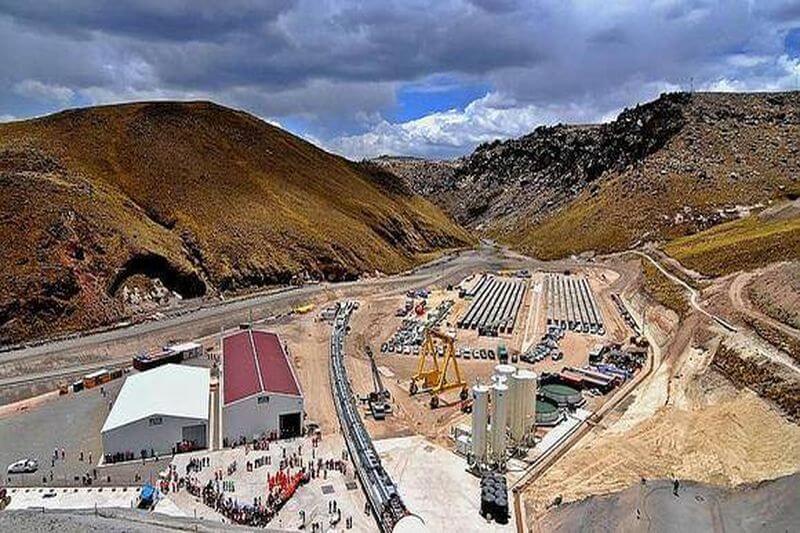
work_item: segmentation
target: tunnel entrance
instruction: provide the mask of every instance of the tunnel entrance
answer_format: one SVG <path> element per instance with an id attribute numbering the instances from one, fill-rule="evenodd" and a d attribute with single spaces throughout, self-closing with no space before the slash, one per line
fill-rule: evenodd
<path id="1" fill-rule="evenodd" d="M 116 296 L 120 289 L 129 278 L 139 275 L 152 279 L 159 279 L 164 287 L 178 294 L 184 298 L 194 298 L 205 295 L 206 291 L 205 282 L 194 272 L 185 272 L 177 268 L 165 258 L 157 254 L 149 253 L 145 254 L 138 254 L 129 259 L 113 279 L 108 289 L 109 295 Z"/>

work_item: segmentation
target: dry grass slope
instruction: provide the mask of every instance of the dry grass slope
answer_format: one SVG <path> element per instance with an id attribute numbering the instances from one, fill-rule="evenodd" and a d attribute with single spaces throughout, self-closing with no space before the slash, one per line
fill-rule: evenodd
<path id="1" fill-rule="evenodd" d="M 113 291 L 128 277 L 140 274 L 161 277 L 165 284 L 187 296 L 244 289 L 289 281 L 296 275 L 337 280 L 353 278 L 364 272 L 404 270 L 441 249 L 470 245 L 474 239 L 425 199 L 413 195 L 403 182 L 391 182 L 358 165 L 328 153 L 253 116 L 206 102 L 182 103 L 164 102 L 108 106 L 67 111 L 43 118 L 0 125 L 0 237 L 5 247 L 0 266 L 0 344 L 103 324 L 120 318 L 122 309 Z"/>
<path id="2" fill-rule="evenodd" d="M 800 259 L 800 216 L 787 219 L 764 220 L 761 216 L 751 216 L 743 219 L 723 224 L 702 232 L 670 242 L 664 248 L 665 252 L 677 259 L 688 267 L 708 275 L 718 276 L 725 275 L 741 270 L 751 270 L 776 262 Z"/>
<path id="3" fill-rule="evenodd" d="M 672 281 L 650 262 L 643 259 L 641 262 L 644 274 L 644 291 L 656 301 L 662 305 L 674 311 L 680 316 L 684 316 L 689 311 L 689 303 L 684 289 Z"/>

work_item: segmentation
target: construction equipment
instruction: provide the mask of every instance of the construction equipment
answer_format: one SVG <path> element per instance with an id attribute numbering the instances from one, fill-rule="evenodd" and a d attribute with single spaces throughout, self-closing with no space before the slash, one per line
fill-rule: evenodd
<path id="1" fill-rule="evenodd" d="M 417 371 L 412 377 L 409 392 L 414 395 L 421 391 L 431 393 L 430 405 L 432 409 L 439 406 L 439 394 L 449 390 L 461 388 L 460 397 L 464 401 L 468 396 L 467 384 L 461 375 L 455 355 L 454 341 L 453 337 L 432 329 L 428 329 L 420 351 Z M 452 364 L 456 379 L 449 379 L 448 371 Z M 441 341 L 443 348 L 441 355 L 434 339 Z M 444 359 L 440 364 L 439 356 Z"/>
<path id="2" fill-rule="evenodd" d="M 389 391 L 383 385 L 381 376 L 376 363 L 371 347 L 367 346 L 366 351 L 370 361 L 373 381 L 374 390 L 370 392 L 367 399 L 370 411 L 374 420 L 384 420 L 387 414 L 391 413 L 391 406 L 388 402 L 391 396 Z"/>

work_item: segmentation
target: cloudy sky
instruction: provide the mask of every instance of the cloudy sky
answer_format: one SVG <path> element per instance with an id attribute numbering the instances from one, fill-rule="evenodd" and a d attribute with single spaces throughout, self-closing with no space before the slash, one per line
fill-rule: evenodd
<path id="1" fill-rule="evenodd" d="M 353 159 L 383 153 L 446 157 L 464 154 L 482 141 L 525 134 L 540 124 L 608 120 L 623 108 L 672 90 L 765 90 L 796 89 L 800 75 L 800 1 L 562 0 L 377 0 L 360 2 L 345 0 L 68 0 L 0 0 L 0 120 L 12 120 L 49 113 L 68 107 L 147 99 L 208 99 L 248 111 Z"/>

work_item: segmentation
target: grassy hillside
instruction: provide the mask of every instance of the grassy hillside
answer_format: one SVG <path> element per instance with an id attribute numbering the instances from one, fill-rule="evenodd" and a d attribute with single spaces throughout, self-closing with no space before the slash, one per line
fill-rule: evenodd
<path id="1" fill-rule="evenodd" d="M 754 215 L 743 219 L 723 224 L 693 235 L 677 239 L 664 246 L 664 251 L 677 259 L 688 267 L 708 275 L 719 276 L 728 274 L 741 270 L 751 270 L 776 262 L 800 259 L 800 214 L 789 217 L 767 218 L 762 216 Z"/>
<path id="2" fill-rule="evenodd" d="M 0 343 L 107 323 L 125 314 L 117 294 L 128 278 L 142 275 L 160 279 L 165 286 L 187 297 L 290 281 L 294 277 L 350 279 L 364 272 L 403 270 L 438 249 L 470 245 L 473 239 L 432 204 L 410 192 L 403 182 L 393 181 L 318 148 L 251 115 L 206 102 L 186 103 L 161 102 L 109 106 L 67 111 L 39 119 L 0 125 L 0 237 L 5 246 L 0 265 Z"/>
<path id="3" fill-rule="evenodd" d="M 563 147 L 555 146 L 534 160 L 537 165 L 523 183 L 516 185 L 518 198 L 526 192 L 536 197 L 511 210 L 504 207 L 511 199 L 497 192 L 485 212 L 495 214 L 482 225 L 490 236 L 542 258 L 555 258 L 588 251 L 605 252 L 618 251 L 645 241 L 669 241 L 738 218 L 738 209 L 800 196 L 800 107 L 800 93 L 748 94 L 708 94 L 665 97 L 630 111 L 607 128 L 597 127 L 579 130 L 585 138 L 602 138 L 606 144 L 631 137 L 640 141 L 623 143 L 607 160 L 599 157 L 598 147 L 579 137 Z M 513 176 L 532 156 L 520 148 L 509 154 L 507 149 L 499 155 L 507 161 L 508 175 Z M 659 132 L 658 143 L 646 143 L 653 131 Z M 667 106 L 668 112 L 653 111 L 660 106 Z M 581 177 L 565 181 L 561 175 Z M 668 126 L 657 126 L 658 121 L 668 121 Z M 501 162 L 493 160 L 493 167 L 501 167 Z M 629 124 L 645 124 L 638 128 Z M 591 174 L 588 170 L 601 169 Z"/>
<path id="4" fill-rule="evenodd" d="M 644 283 L 643 287 L 645 292 L 656 301 L 662 305 L 674 311 L 680 316 L 684 316 L 689 309 L 689 302 L 685 290 L 666 276 L 656 267 L 651 262 L 646 260 L 641 260 L 644 276 Z"/>

